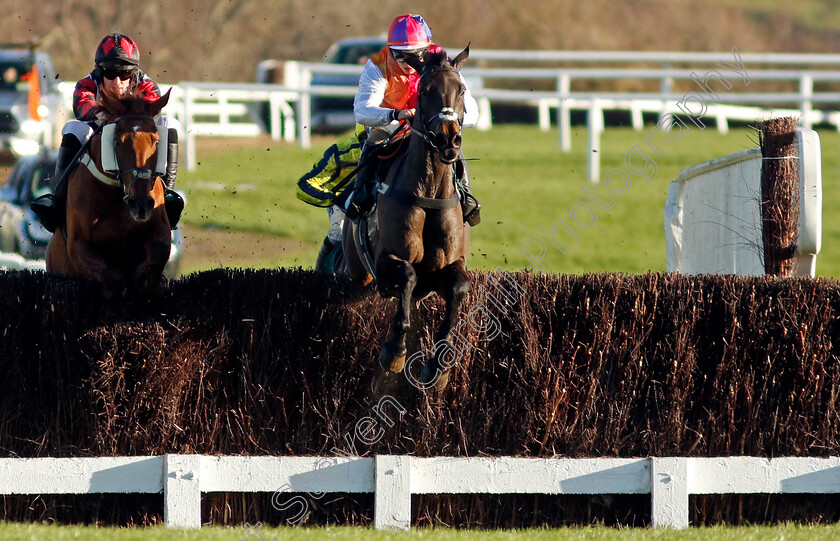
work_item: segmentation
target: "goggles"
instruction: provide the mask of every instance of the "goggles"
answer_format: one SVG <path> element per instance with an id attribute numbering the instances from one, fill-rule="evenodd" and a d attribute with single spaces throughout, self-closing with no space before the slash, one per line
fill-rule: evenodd
<path id="1" fill-rule="evenodd" d="M 421 48 L 423 49 L 405 50 L 397 50 L 391 49 L 391 53 L 394 59 L 399 62 L 405 62 L 407 57 L 413 59 L 417 61 L 421 61 L 424 55 L 428 52 L 428 48 Z"/>
<path id="2" fill-rule="evenodd" d="M 116 79 L 125 80 L 130 79 L 134 75 L 135 71 L 134 69 L 118 68 L 104 68 L 100 67 L 100 72 L 103 78 L 112 80 Z"/>

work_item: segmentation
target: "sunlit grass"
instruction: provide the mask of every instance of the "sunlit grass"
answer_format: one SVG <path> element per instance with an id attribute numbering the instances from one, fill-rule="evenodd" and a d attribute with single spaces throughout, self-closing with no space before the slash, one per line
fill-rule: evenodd
<path id="1" fill-rule="evenodd" d="M 669 183 L 685 167 L 758 145 L 755 130 L 742 127 L 721 135 L 712 125 L 704 130 L 692 129 L 677 143 L 659 139 L 660 157 L 642 140 L 650 125 L 641 133 L 628 128 L 608 128 L 602 136 L 601 173 L 624 166 L 624 156 L 636 146 L 645 151 L 656 165 L 656 177 L 647 183 L 634 176 L 625 195 L 608 198 L 604 189 L 587 181 L 586 126 L 574 127 L 571 152 L 565 153 L 559 150 L 557 130 L 542 132 L 534 125 L 496 125 L 489 131 L 470 130 L 464 136 L 464 151 L 469 160 L 474 192 L 482 203 L 482 223 L 474 229 L 468 264 L 472 269 L 489 269 L 500 265 L 509 270 L 536 267 L 519 249 L 532 237 L 541 236 L 540 226 L 548 230 L 559 221 L 569 222 L 570 212 L 578 202 L 591 202 L 585 189 L 596 189 L 609 210 L 593 205 L 598 213 L 589 229 L 575 229 L 581 238 L 567 243 L 565 255 L 551 244 L 541 263 L 549 272 L 572 273 L 611 271 L 634 273 L 665 270 L 665 243 L 663 213 Z M 244 141 L 204 154 L 199 139 L 199 166 L 196 171 L 183 173 L 179 185 L 187 191 L 189 201 L 184 220 L 192 225 L 221 227 L 280 236 L 302 242 L 309 250 L 270 260 L 272 265 L 311 267 L 328 227 L 326 211 L 305 204 L 294 197 L 296 182 L 338 136 L 316 138 L 310 150 L 266 139 Z M 819 275 L 840 276 L 840 250 L 830 242 L 840 227 L 832 215 L 840 197 L 835 181 L 840 164 L 834 151 L 840 143 L 836 130 L 821 130 L 824 187 L 823 248 L 816 267 Z"/>
<path id="2" fill-rule="evenodd" d="M 242 540 L 291 541 L 334 540 L 339 541 L 431 539 L 445 541 L 462 541 L 476 539 L 484 541 L 552 541 L 559 539 L 574 541 L 594 540 L 603 541 L 659 541 L 663 540 L 692 541 L 767 541 L 775 540 L 796 541 L 817 541 L 837 539 L 840 534 L 840 525 L 782 525 L 776 526 L 691 528 L 679 531 L 638 528 L 615 528 L 599 526 L 575 527 L 552 529 L 494 530 L 456 530 L 440 528 L 415 529 L 409 532 L 387 532 L 358 527 L 287 527 L 277 528 L 263 527 L 251 535 L 242 527 L 205 527 L 200 530 L 185 531 L 168 529 L 162 526 L 147 528 L 127 528 L 18 524 L 0 524 L 0 537 L 5 541 L 107 541 L 238 541 Z"/>

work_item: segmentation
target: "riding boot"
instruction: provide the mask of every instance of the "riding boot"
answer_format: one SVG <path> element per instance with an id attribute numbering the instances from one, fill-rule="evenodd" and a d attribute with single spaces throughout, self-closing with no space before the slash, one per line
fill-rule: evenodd
<path id="1" fill-rule="evenodd" d="M 167 161 L 165 175 L 163 179 L 165 186 L 165 209 L 169 220 L 170 228 L 174 230 L 179 222 L 184 206 L 184 200 L 174 189 L 178 167 L 179 154 L 178 133 L 176 129 L 169 128 L 167 136 Z"/>
<path id="2" fill-rule="evenodd" d="M 481 205 L 471 192 L 470 180 L 463 153 L 459 150 L 459 158 L 455 163 L 455 174 L 456 182 L 460 187 L 462 212 L 464 219 L 470 226 L 474 226 L 480 223 L 480 213 Z"/>
<path id="3" fill-rule="evenodd" d="M 367 216 L 372 212 L 374 199 L 373 193 L 378 162 L 376 156 L 382 145 L 365 144 L 362 151 L 359 162 L 359 166 L 354 181 L 354 187 L 352 192 L 348 198 L 345 207 L 345 215 L 352 220 L 356 220 L 361 216 Z"/>
<path id="4" fill-rule="evenodd" d="M 331 241 L 328 235 L 324 240 L 317 256 L 314 271 L 335 274 L 336 258 L 337 252 L 341 250 L 341 243 Z"/>
<path id="5" fill-rule="evenodd" d="M 50 179 L 50 183 L 53 193 L 40 197 L 31 203 L 30 207 L 39 219 L 44 228 L 53 233 L 57 227 L 63 223 L 67 194 L 67 188 L 68 182 L 65 173 L 76 155 L 82 147 L 82 143 L 73 135 L 65 134 L 58 151 L 55 170 L 53 175 Z"/>

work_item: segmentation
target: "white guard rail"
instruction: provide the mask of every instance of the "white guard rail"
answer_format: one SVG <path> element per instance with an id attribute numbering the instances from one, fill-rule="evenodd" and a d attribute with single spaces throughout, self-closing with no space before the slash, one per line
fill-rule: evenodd
<path id="1" fill-rule="evenodd" d="M 219 492 L 271 493 L 289 497 L 280 501 L 285 506 L 295 501 L 295 493 L 375 493 L 374 525 L 377 529 L 406 530 L 411 527 L 411 494 L 650 494 L 652 527 L 688 528 L 690 494 L 840 494 L 840 457 L 820 458 L 767 458 L 743 457 L 713 458 L 592 458 L 570 459 L 415 457 L 408 456 L 342 457 L 268 457 L 169 455 L 142 457 L 41 458 L 0 458 L 0 495 L 27 494 L 163 493 L 165 524 L 178 528 L 201 528 L 201 493 Z"/>
<path id="2" fill-rule="evenodd" d="M 760 148 L 753 148 L 684 169 L 670 185 L 665 210 L 665 226 L 667 271 L 690 274 L 725 273 L 744 275 L 764 275 L 763 233 L 760 208 L 762 157 Z M 822 194 L 820 146 L 818 133 L 810 129 L 798 128 L 796 132 L 796 156 L 799 173 L 799 228 L 797 238 L 795 275 L 815 277 L 816 258 L 821 248 Z"/>
<path id="3" fill-rule="evenodd" d="M 471 64 L 462 70 L 481 108 L 479 130 L 492 127 L 492 103 L 514 103 L 538 107 L 540 129 L 550 130 L 552 110 L 557 110 L 558 144 L 564 151 L 571 148 L 570 110 L 585 110 L 590 114 L 590 141 L 596 141 L 605 110 L 629 111 L 633 128 L 642 129 L 644 112 L 663 116 L 668 113 L 685 114 L 676 107 L 686 96 L 685 89 L 700 90 L 698 79 L 706 81 L 708 89 L 719 99 L 708 101 L 704 116 L 715 122 L 719 131 L 726 132 L 730 120 L 748 121 L 763 120 L 773 116 L 801 115 L 804 128 L 820 122 L 834 125 L 840 131 L 840 92 L 832 90 L 840 87 L 840 55 L 822 54 L 785 54 L 741 53 L 735 49 L 727 52 L 703 53 L 601 51 L 509 51 L 475 50 L 471 51 Z M 274 139 L 297 140 L 304 149 L 311 145 L 311 97 L 316 96 L 354 96 L 356 85 L 311 85 L 314 75 L 349 75 L 351 80 L 361 72 L 362 66 L 287 61 L 283 63 L 283 85 L 270 84 L 206 83 L 185 82 L 175 87 L 167 113 L 178 117 L 185 126 L 184 153 L 188 169 L 195 168 L 195 136 L 249 136 L 264 130 L 269 131 Z M 482 60 L 537 64 L 541 62 L 606 62 L 636 66 L 643 62 L 656 67 L 593 68 L 589 67 L 517 67 L 497 68 L 481 67 Z M 612 92 L 577 90 L 598 81 L 657 82 L 658 91 Z M 246 112 L 252 112 L 266 104 L 270 126 L 261 128 Z M 731 91 L 719 77 L 706 78 L 716 70 L 733 84 L 744 76 L 742 92 Z M 790 87 L 789 91 L 760 91 L 753 82 L 771 82 Z M 539 91 L 513 89 L 514 84 L 499 81 L 520 81 Z M 682 91 L 674 90 L 677 81 L 682 81 Z M 598 180 L 596 171 L 591 170 L 590 180 Z"/>

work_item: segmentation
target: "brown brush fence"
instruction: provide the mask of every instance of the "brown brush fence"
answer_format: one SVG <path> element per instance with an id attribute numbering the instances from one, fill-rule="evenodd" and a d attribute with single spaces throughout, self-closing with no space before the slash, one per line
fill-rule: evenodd
<path id="1" fill-rule="evenodd" d="M 706 276 L 593 274 L 585 276 L 514 274 L 517 286 L 486 272 L 472 273 L 473 289 L 463 308 L 475 325 L 460 333 L 468 343 L 445 392 L 419 392 L 401 375 L 386 375 L 374 362 L 395 306 L 372 292 L 305 270 L 219 270 L 195 274 L 171 284 L 160 306 L 103 305 L 93 284 L 37 274 L 12 272 L 0 275 L 0 295 L 5 301 L 0 317 L 0 453 L 3 457 L 144 455 L 170 453 L 333 456 L 382 396 L 391 395 L 407 410 L 374 446 L 355 440 L 358 455 L 407 454 L 424 456 L 629 457 L 660 456 L 840 456 L 840 363 L 838 359 L 840 283 L 830 280 Z M 415 523 L 493 527 L 594 522 L 641 525 L 649 523 L 649 497 L 511 496 L 414 496 Z M 146 523 L 161 521 L 160 496 L 102 496 L 71 497 L 0 497 L 3 518 Z M 838 498 L 821 496 L 693 496 L 691 523 L 784 520 L 838 520 Z M 226 494 L 204 497 L 204 520 L 230 523 L 281 522 L 287 517 L 271 508 L 271 495 Z M 368 524 L 372 518 L 373 495 L 329 495 L 313 502 L 310 523 L 345 522 Z M 432 348 L 430 327 L 442 318 L 442 302 L 427 299 L 414 313 L 415 340 L 409 351 Z"/>
<path id="2" fill-rule="evenodd" d="M 800 183 L 795 138 L 799 120 L 793 117 L 784 117 L 770 120 L 760 123 L 758 133 L 763 158 L 761 176 L 761 207 L 765 273 L 778 276 L 789 276 L 793 274 L 798 234 L 800 207 Z"/>

